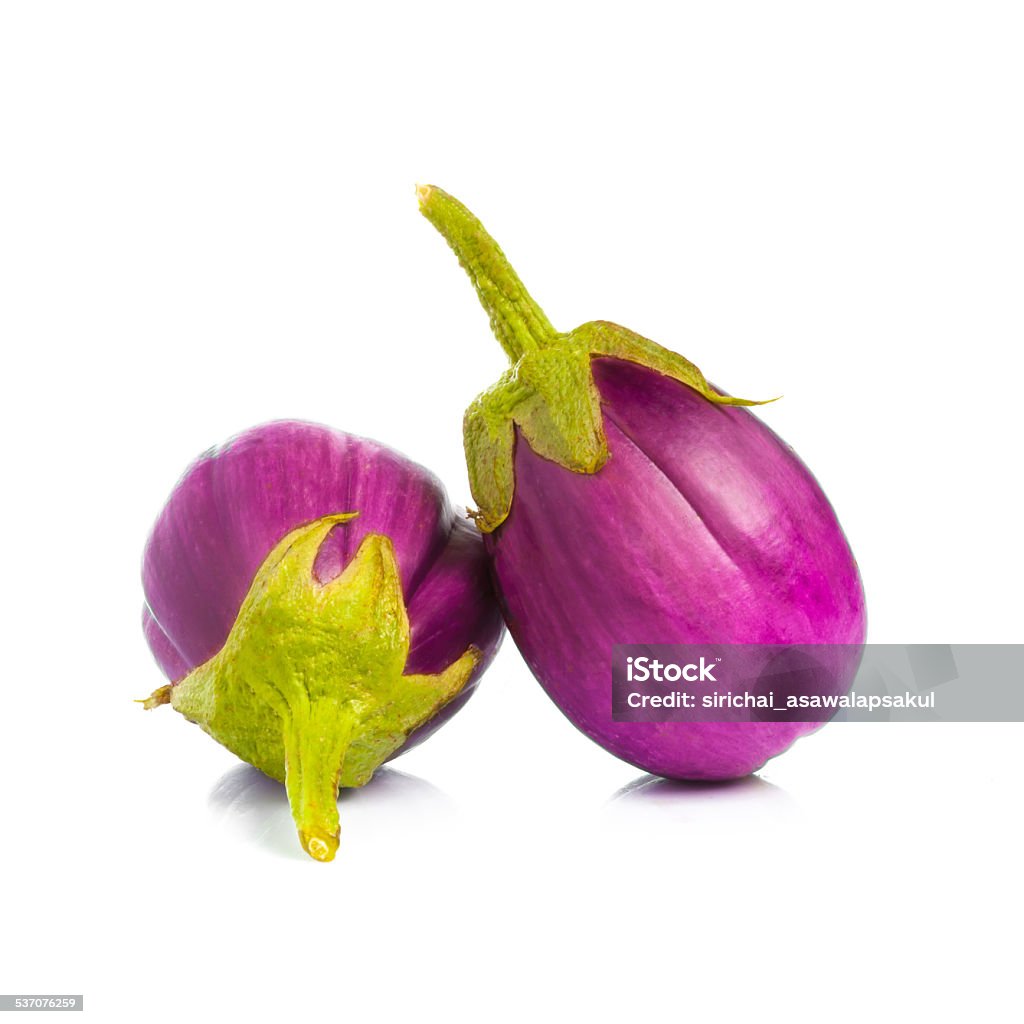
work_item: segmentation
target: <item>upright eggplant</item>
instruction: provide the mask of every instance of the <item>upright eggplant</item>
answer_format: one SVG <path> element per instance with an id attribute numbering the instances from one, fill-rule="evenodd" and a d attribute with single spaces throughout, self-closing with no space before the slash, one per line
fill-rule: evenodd
<path id="1" fill-rule="evenodd" d="M 167 702 L 244 760 L 285 784 L 303 848 L 316 860 L 332 860 L 338 844 L 337 788 L 363 786 L 381 763 L 425 738 L 465 703 L 499 644 L 504 629 L 488 576 L 485 553 L 478 529 L 451 507 L 441 484 L 431 473 L 378 443 L 310 423 L 277 421 L 245 432 L 199 458 L 180 480 L 153 528 L 144 553 L 144 634 L 169 680 L 144 703 L 151 708 Z"/>
<path id="2" fill-rule="evenodd" d="M 788 445 L 743 406 L 757 404 L 722 394 L 686 359 L 619 325 L 595 320 L 564 334 L 553 327 L 483 226 L 461 203 L 433 185 L 418 189 L 421 211 L 447 240 L 472 281 L 512 367 L 465 412 L 464 439 L 470 480 L 506 623 L 531 670 L 557 705 L 579 729 L 613 754 L 645 770 L 669 778 L 711 780 L 738 778 L 755 770 L 821 722 L 622 722 L 612 719 L 611 651 L 616 644 L 862 644 L 866 626 L 864 597 L 856 563 L 831 506 L 813 476 Z"/>

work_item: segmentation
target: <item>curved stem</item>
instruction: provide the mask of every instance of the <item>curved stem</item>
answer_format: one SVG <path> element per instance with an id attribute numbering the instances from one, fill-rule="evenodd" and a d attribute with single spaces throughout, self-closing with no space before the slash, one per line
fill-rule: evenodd
<path id="1" fill-rule="evenodd" d="M 353 732 L 351 719 L 333 700 L 316 700 L 311 703 L 303 702 L 292 706 L 284 724 L 285 782 L 288 797 L 303 849 L 316 860 L 325 862 L 333 859 L 339 844 L 339 823 L 337 803 L 340 771 Z"/>
<path id="2" fill-rule="evenodd" d="M 510 360 L 514 363 L 526 352 L 550 346 L 559 336 L 542 310 L 532 298 L 498 245 L 475 216 L 460 202 L 436 186 L 416 186 L 421 212 L 445 238 L 471 279 L 482 305 L 489 315 L 492 329 Z"/>

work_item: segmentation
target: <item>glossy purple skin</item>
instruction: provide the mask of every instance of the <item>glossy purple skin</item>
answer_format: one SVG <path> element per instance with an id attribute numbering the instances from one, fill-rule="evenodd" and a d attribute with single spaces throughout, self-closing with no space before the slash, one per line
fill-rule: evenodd
<path id="1" fill-rule="evenodd" d="M 864 598 L 856 564 L 830 504 L 809 471 L 786 444 L 746 409 L 714 405 L 686 386 L 638 365 L 611 359 L 593 361 L 611 457 L 596 475 L 578 475 L 536 455 L 522 437 L 517 439 L 515 494 L 509 518 L 486 539 L 506 620 L 516 644 L 547 693 L 578 728 L 615 755 L 653 774 L 679 779 L 718 780 L 745 776 L 821 723 L 803 722 L 742 723 L 620 722 L 612 721 L 610 668 L 613 645 L 623 643 L 862 643 L 866 625 Z"/>
<path id="2" fill-rule="evenodd" d="M 282 421 L 255 427 L 200 457 L 177 484 L 148 539 L 143 557 L 144 631 L 153 654 L 169 679 L 175 683 L 222 648 L 257 570 L 277 542 L 292 529 L 328 514 L 357 511 L 359 517 L 335 527 L 320 549 L 313 572 L 324 583 L 340 574 L 367 533 L 386 534 L 394 545 L 410 622 L 411 646 L 405 674 L 437 673 L 451 665 L 472 643 L 484 654 L 465 691 L 407 739 L 402 751 L 423 740 L 465 703 L 497 650 L 504 630 L 492 589 L 482 539 L 475 527 L 453 509 L 440 482 L 427 470 L 377 442 L 306 422 Z"/>

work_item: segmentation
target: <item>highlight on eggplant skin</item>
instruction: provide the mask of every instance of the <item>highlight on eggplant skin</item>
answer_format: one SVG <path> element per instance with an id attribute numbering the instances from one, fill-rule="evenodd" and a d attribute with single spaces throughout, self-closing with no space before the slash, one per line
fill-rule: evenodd
<path id="1" fill-rule="evenodd" d="M 436 476 L 382 444 L 311 423 L 280 420 L 247 430 L 195 460 L 174 489 L 147 540 L 143 561 L 144 634 L 169 683 L 154 692 L 146 707 L 169 703 L 242 758 L 286 784 L 302 847 L 316 860 L 332 860 L 338 844 L 337 787 L 365 785 L 377 766 L 427 738 L 466 704 L 498 648 L 504 628 L 492 588 L 481 534 L 464 513 L 453 508 Z"/>
<path id="2" fill-rule="evenodd" d="M 555 330 L 480 222 L 459 202 L 434 185 L 417 188 L 421 211 L 444 236 L 467 271 L 511 368 L 467 409 L 464 438 L 470 479 L 507 626 L 534 675 L 569 720 L 603 748 L 645 771 L 675 779 L 724 780 L 748 775 L 822 722 L 614 722 L 611 707 L 611 657 L 615 644 L 862 644 L 867 630 L 864 594 L 855 560 L 828 498 L 793 450 L 744 406 L 759 404 L 719 392 L 687 359 L 617 324 L 596 320 L 566 333 Z M 858 659 L 851 659 L 840 687 L 851 681 Z"/>

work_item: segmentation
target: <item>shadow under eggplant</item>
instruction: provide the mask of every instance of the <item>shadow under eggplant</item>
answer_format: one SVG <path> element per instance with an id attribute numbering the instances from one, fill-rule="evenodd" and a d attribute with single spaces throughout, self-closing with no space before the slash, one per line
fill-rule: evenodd
<path id="1" fill-rule="evenodd" d="M 755 775 L 733 780 L 710 782 L 673 780 L 645 774 L 618 789 L 604 805 L 609 812 L 637 815 L 651 821 L 667 820 L 743 824 L 792 818 L 798 813 L 798 805 L 782 788 Z"/>
<path id="2" fill-rule="evenodd" d="M 209 808 L 220 821 L 243 839 L 276 855 L 299 861 L 311 860 L 301 849 L 284 786 L 250 765 L 241 764 L 226 772 L 212 788 L 208 800 Z M 341 858 L 348 834 L 393 832 L 397 829 L 409 830 L 451 815 L 454 805 L 441 790 L 421 778 L 387 767 L 380 767 L 367 785 L 356 789 L 341 789 L 338 800 L 341 823 Z"/>

